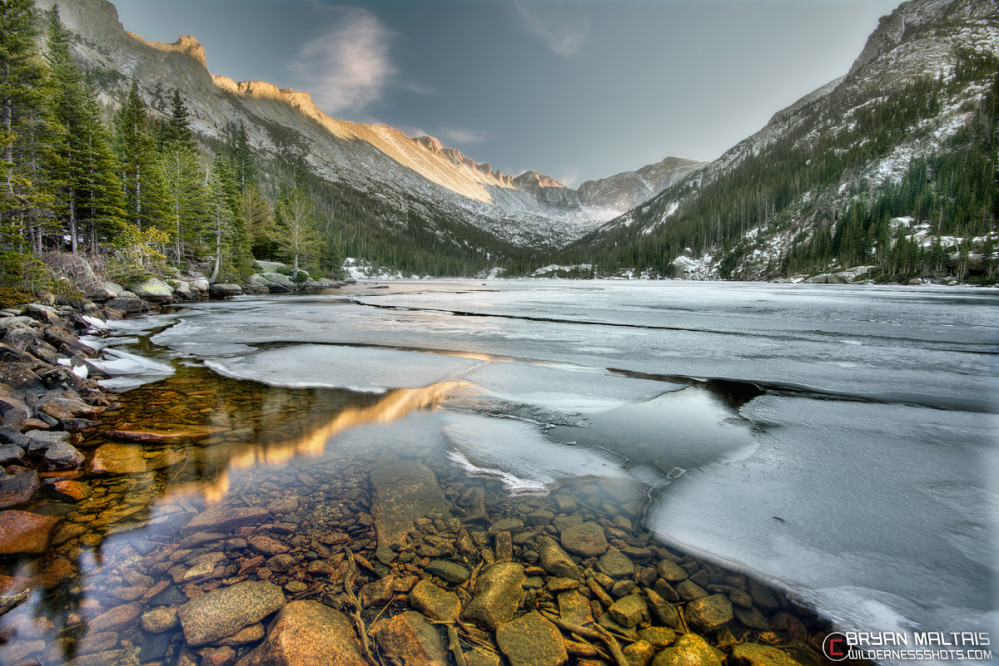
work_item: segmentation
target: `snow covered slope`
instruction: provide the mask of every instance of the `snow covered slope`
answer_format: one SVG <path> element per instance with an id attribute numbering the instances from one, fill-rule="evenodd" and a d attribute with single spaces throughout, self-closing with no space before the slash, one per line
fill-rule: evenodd
<path id="1" fill-rule="evenodd" d="M 994 0 L 915 0 L 901 4 L 889 17 L 883 17 L 849 72 L 774 115 L 763 129 L 739 143 L 715 161 L 672 182 L 657 196 L 636 206 L 578 243 L 573 259 L 585 260 L 621 247 L 621 255 L 662 256 L 685 276 L 685 266 L 697 266 L 696 274 L 716 277 L 720 274 L 749 279 L 777 276 L 793 247 L 809 241 L 817 228 L 834 232 L 837 220 L 855 204 L 868 206 L 889 183 L 900 184 L 914 158 L 926 157 L 953 147 L 953 140 L 974 120 L 989 89 L 999 49 L 999 7 Z M 705 201 L 709 196 L 726 204 L 713 208 Z M 912 109 L 925 102 L 926 109 Z M 808 187 L 796 184 L 807 179 Z"/>

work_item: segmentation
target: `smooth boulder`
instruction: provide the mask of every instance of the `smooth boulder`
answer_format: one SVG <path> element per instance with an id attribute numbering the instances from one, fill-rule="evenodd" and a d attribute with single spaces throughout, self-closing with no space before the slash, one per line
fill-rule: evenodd
<path id="1" fill-rule="evenodd" d="M 359 640 L 348 618 L 341 612 L 314 601 L 299 600 L 287 604 L 277 615 L 268 629 L 264 642 L 238 662 L 237 666 L 289 666 L 306 664 L 317 666 L 367 666 Z"/>
<path id="2" fill-rule="evenodd" d="M 227 587 L 218 589 L 196 597 L 181 606 L 178 612 L 186 642 L 190 647 L 212 643 L 234 634 L 244 627 L 256 623 L 286 605 L 286 600 L 281 588 L 273 583 L 256 581 L 246 581 Z"/>
<path id="3" fill-rule="evenodd" d="M 516 612 L 524 595 L 522 586 L 526 579 L 526 574 L 523 566 L 514 562 L 504 562 L 494 564 L 483 571 L 477 579 L 475 593 L 472 599 L 465 608 L 463 615 L 464 619 L 472 621 L 490 630 L 495 630 L 497 626 L 510 620 Z"/>

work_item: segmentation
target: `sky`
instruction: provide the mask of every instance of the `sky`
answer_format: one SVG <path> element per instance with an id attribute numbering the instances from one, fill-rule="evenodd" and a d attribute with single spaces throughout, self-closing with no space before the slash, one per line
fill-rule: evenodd
<path id="1" fill-rule="evenodd" d="M 762 127 L 774 113 L 849 70 L 881 16 L 891 13 L 895 0 L 373 0 L 344 4 L 315 0 L 113 0 L 124 27 L 150 41 L 173 42 L 181 33 L 195 36 L 205 47 L 209 71 L 238 80 L 261 80 L 311 93 L 318 106 L 336 119 L 392 125 L 412 136 L 432 135 L 470 157 L 513 175 L 532 168 L 573 186 L 675 156 L 709 161 Z"/>

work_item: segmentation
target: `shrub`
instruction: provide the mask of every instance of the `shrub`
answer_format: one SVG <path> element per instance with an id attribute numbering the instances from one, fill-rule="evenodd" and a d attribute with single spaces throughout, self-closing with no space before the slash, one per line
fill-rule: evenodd
<path id="1" fill-rule="evenodd" d="M 23 292 L 7 287 L 0 287 L 0 308 L 19 308 L 33 300 L 32 296 Z"/>
<path id="2" fill-rule="evenodd" d="M 154 228 L 140 230 L 132 225 L 126 225 L 125 229 L 110 246 L 112 251 L 106 262 L 107 274 L 112 280 L 124 284 L 140 282 L 163 272 L 166 266 L 165 257 L 160 249 L 169 242 L 169 236 L 164 232 Z"/>

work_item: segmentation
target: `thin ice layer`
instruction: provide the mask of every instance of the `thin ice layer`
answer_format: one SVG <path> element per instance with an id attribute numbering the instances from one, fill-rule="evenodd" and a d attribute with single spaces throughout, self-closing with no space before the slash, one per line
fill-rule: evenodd
<path id="1" fill-rule="evenodd" d="M 871 626 L 871 616 L 883 612 L 884 629 L 900 625 L 932 631 L 988 630 L 986 614 L 996 612 L 995 513 L 989 504 L 992 480 L 985 478 L 986 461 L 994 449 L 995 416 L 900 405 L 883 405 L 765 396 L 752 401 L 740 411 L 749 419 L 774 425 L 758 435 L 759 447 L 746 459 L 713 464 L 685 475 L 662 494 L 651 518 L 651 529 L 689 548 L 745 566 L 805 593 L 827 615 L 847 626 Z M 871 603 L 857 605 L 858 589 Z"/>
<path id="2" fill-rule="evenodd" d="M 101 386 L 110 390 L 126 390 L 157 381 L 173 374 L 174 370 L 170 365 L 165 364 L 115 348 L 109 347 L 103 350 L 104 358 L 87 360 L 87 363 L 108 374 L 111 378 L 98 381 Z"/>
<path id="3" fill-rule="evenodd" d="M 606 411 L 630 403 L 647 401 L 665 392 L 683 389 L 682 385 L 619 376 L 589 368 L 567 365 L 540 365 L 517 363 L 494 362 L 471 371 L 465 378 L 479 386 L 490 396 L 509 401 L 534 405 L 561 412 L 596 413 Z"/>
<path id="4" fill-rule="evenodd" d="M 297 388 L 321 387 L 326 388 L 342 388 L 366 392 L 381 392 L 397 388 L 419 388 L 447 380 L 458 379 L 468 370 L 482 362 L 477 360 L 438 354 L 327 345 L 298 345 L 268 350 L 237 357 L 214 359 L 205 363 L 208 367 L 222 375 L 234 378 L 256 381 L 270 385 Z"/>
<path id="5" fill-rule="evenodd" d="M 451 458 L 474 474 L 484 474 L 496 477 L 510 490 L 516 492 L 542 492 L 555 486 L 559 480 L 590 476 L 602 478 L 631 479 L 631 475 L 622 468 L 623 460 L 612 455 L 583 447 L 555 443 L 543 435 L 536 426 L 524 422 L 491 418 L 473 415 L 453 414 L 446 418 L 447 424 L 442 430 L 452 447 Z"/>
<path id="6" fill-rule="evenodd" d="M 110 358 L 90 360 L 92 364 L 108 374 L 115 376 L 124 375 L 157 374 L 167 376 L 173 373 L 173 369 L 168 365 L 118 349 L 109 348 L 103 353 Z"/>

